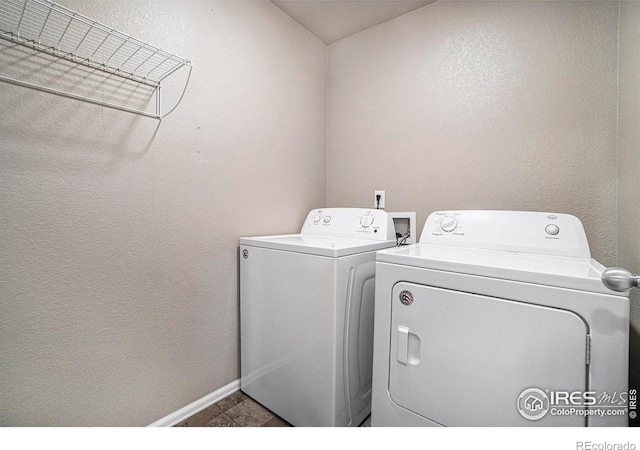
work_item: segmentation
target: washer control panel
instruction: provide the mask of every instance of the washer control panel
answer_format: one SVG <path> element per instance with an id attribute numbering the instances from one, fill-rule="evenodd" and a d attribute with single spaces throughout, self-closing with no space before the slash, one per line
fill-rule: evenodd
<path id="1" fill-rule="evenodd" d="M 326 208 L 313 210 L 309 213 L 300 234 L 318 235 L 384 241 L 389 240 L 395 240 L 395 230 L 392 219 L 384 210 L 352 208 Z"/>
<path id="2" fill-rule="evenodd" d="M 580 257 L 591 257 L 583 225 L 576 217 L 566 214 L 518 211 L 491 211 L 463 210 L 461 211 L 437 211 L 430 214 L 421 233 L 420 243 L 428 243 L 473 248 L 477 248 Z"/>

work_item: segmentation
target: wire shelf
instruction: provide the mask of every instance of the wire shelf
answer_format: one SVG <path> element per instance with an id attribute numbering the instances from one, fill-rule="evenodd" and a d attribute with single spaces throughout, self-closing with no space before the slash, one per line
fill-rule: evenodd
<path id="1" fill-rule="evenodd" d="M 160 117 L 159 105 L 160 85 L 163 80 L 181 68 L 187 66 L 191 69 L 192 63 L 188 60 L 137 39 L 48 0 L 0 0 L 0 37 L 26 46 L 42 52 L 134 81 L 157 89 L 157 110 L 154 117 Z M 22 85 L 30 84 L 0 77 L 7 81 Z M 47 88 L 36 86 L 42 90 L 52 91 Z M 94 103 L 101 102 L 85 99 Z M 108 103 L 104 106 L 114 107 Z M 123 108 L 132 112 L 136 111 Z"/>

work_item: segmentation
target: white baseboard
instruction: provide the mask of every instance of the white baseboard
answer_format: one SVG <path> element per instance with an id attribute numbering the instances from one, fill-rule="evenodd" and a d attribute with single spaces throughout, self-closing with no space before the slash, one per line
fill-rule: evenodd
<path id="1" fill-rule="evenodd" d="M 171 427 L 213 404 L 219 401 L 240 389 L 240 380 L 236 380 L 182 408 L 151 424 L 147 427 Z"/>

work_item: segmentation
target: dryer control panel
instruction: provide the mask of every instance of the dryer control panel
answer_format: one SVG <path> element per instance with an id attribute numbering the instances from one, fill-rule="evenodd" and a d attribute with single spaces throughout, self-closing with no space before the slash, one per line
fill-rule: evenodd
<path id="1" fill-rule="evenodd" d="M 395 230 L 392 219 L 384 210 L 374 209 L 346 208 L 324 208 L 311 210 L 301 230 L 301 234 L 363 239 L 380 241 L 395 240 Z"/>
<path id="2" fill-rule="evenodd" d="M 514 211 L 451 210 L 453 211 L 437 211 L 430 214 L 424 226 L 419 243 L 424 243 L 530 253 L 590 258 L 591 256 L 584 228 L 580 220 L 574 216 L 566 214 L 538 212 Z"/>

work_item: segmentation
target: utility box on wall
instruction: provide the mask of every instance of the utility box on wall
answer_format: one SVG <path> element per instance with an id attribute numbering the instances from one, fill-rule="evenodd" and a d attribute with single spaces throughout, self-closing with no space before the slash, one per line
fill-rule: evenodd
<path id="1" fill-rule="evenodd" d="M 416 212 L 389 212 L 388 214 L 393 220 L 398 241 L 404 244 L 416 244 Z"/>

